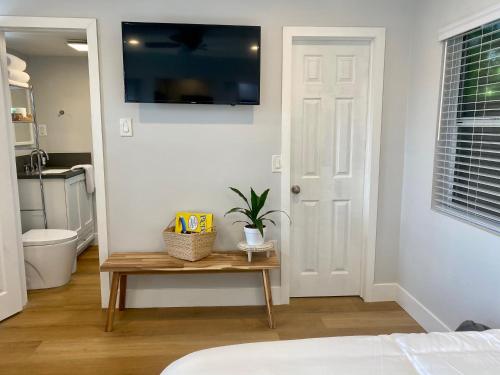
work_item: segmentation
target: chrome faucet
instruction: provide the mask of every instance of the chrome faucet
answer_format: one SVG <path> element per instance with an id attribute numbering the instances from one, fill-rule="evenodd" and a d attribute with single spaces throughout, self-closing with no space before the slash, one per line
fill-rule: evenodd
<path id="1" fill-rule="evenodd" d="M 49 159 L 49 155 L 48 154 L 45 150 L 41 149 L 39 149 L 42 154 L 43 154 L 42 157 L 42 162 L 43 166 L 47 166 L 46 165 Z"/>
<path id="2" fill-rule="evenodd" d="M 41 170 L 41 167 L 46 165 L 46 164 L 49 159 L 47 152 L 42 149 L 38 148 L 32 151 L 30 155 L 30 161 L 31 171 L 35 171 L 36 169 L 37 168 Z M 34 165 L 33 159 L 33 158 L 36 154 L 37 160 L 36 166 L 35 163 Z"/>

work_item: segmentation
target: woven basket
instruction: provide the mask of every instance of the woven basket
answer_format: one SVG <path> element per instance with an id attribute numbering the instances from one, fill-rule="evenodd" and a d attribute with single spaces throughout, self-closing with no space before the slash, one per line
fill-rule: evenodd
<path id="1" fill-rule="evenodd" d="M 181 259 L 191 261 L 196 261 L 206 257 L 211 254 L 216 236 L 216 232 L 213 228 L 209 232 L 185 234 L 181 233 L 175 233 L 175 228 L 172 226 L 168 226 L 163 232 L 163 236 L 166 247 L 167 253 L 172 256 Z"/>

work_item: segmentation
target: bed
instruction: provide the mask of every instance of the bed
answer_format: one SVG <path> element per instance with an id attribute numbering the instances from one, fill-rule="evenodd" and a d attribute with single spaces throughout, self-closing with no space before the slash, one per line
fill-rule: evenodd
<path id="1" fill-rule="evenodd" d="M 375 336 L 338 337 L 243 344 L 213 348 L 192 353 L 174 362 L 163 371 L 161 375 L 324 375 L 340 374 L 357 375 L 473 375 L 500 374 L 500 330 L 490 330 L 482 332 L 462 332 L 419 334 L 398 334 Z"/>

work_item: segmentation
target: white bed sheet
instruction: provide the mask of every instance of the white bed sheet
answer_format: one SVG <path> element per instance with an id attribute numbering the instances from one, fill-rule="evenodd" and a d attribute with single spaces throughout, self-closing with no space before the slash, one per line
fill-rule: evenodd
<path id="1" fill-rule="evenodd" d="M 375 336 L 338 337 L 256 343 L 227 346 L 204 350 L 192 353 L 174 362 L 163 371 L 161 375 L 324 375 L 445 375 L 500 375 L 500 330 L 490 330 L 483 332 L 462 332 L 419 334 L 398 334 Z"/>

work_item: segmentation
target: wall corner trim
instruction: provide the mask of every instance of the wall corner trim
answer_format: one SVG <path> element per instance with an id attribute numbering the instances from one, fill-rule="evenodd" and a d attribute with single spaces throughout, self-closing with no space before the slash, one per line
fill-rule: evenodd
<path id="1" fill-rule="evenodd" d="M 365 302 L 376 302 L 395 301 L 414 319 L 428 332 L 448 332 L 453 330 L 439 319 L 435 314 L 408 291 L 397 283 L 378 283 L 372 285 L 371 292 L 369 298 L 365 298 Z"/>
<path id="2" fill-rule="evenodd" d="M 365 302 L 375 302 L 396 301 L 399 285 L 396 283 L 376 283 L 371 286 L 371 291 L 365 299 L 364 298 Z"/>
<path id="3" fill-rule="evenodd" d="M 481 25 L 500 19 L 500 4 L 494 4 L 496 5 L 486 8 L 479 12 L 464 18 L 461 20 L 444 27 L 439 30 L 439 41 L 443 41 L 452 37 L 468 31 L 473 29 Z"/>
<path id="4" fill-rule="evenodd" d="M 397 287 L 396 302 L 413 318 L 428 332 L 448 332 L 453 331 L 443 322 L 430 310 L 405 289 L 399 285 Z"/>

